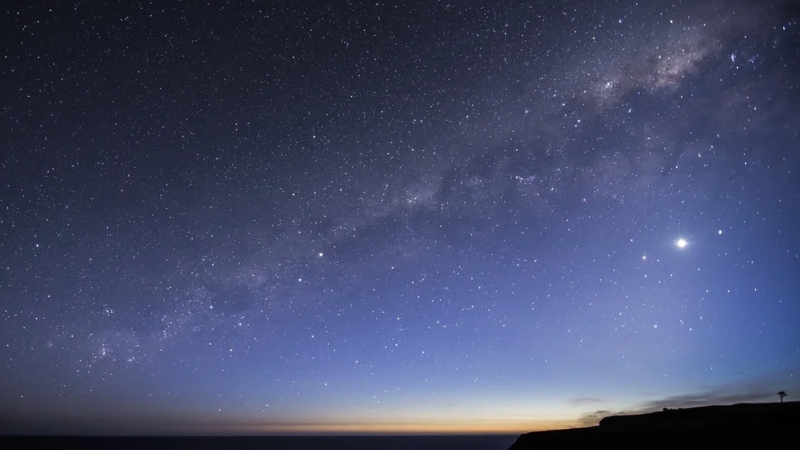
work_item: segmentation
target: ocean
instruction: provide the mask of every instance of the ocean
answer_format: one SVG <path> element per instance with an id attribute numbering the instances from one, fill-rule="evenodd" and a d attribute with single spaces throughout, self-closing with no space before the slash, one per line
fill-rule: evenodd
<path id="1" fill-rule="evenodd" d="M 31 448 L 35 447 L 51 449 L 101 449 L 128 450 L 137 449 L 160 450 L 251 450 L 259 449 L 272 450 L 438 450 L 507 450 L 516 439 L 518 435 L 422 435 L 382 436 L 278 436 L 256 437 L 69 437 L 0 437 L 0 443 L 3 448 Z"/>

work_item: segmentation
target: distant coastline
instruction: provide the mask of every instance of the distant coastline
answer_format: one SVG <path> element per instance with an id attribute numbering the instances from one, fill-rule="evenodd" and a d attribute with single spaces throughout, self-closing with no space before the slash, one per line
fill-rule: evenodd
<path id="1" fill-rule="evenodd" d="M 646 414 L 612 416 L 602 419 L 597 426 L 582 428 L 527 433 L 520 436 L 508 450 L 521 450 L 551 448 L 575 448 L 586 445 L 597 446 L 609 445 L 618 448 L 656 446 L 660 448 L 666 445 L 689 445 L 704 444 L 713 445 L 717 448 L 724 445 L 740 445 L 744 443 L 757 443 L 762 446 L 768 442 L 790 442 L 789 439 L 796 439 L 800 428 L 800 402 L 785 402 L 786 403 L 740 404 L 725 406 L 710 406 L 680 409 L 666 409 Z"/>

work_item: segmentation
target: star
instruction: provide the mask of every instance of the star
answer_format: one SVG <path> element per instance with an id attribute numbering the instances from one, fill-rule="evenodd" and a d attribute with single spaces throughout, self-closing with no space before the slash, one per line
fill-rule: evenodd
<path id="1" fill-rule="evenodd" d="M 687 247 L 688 246 L 688 242 L 687 240 L 683 238 L 679 238 L 675 243 L 676 245 L 679 249 L 683 249 Z"/>

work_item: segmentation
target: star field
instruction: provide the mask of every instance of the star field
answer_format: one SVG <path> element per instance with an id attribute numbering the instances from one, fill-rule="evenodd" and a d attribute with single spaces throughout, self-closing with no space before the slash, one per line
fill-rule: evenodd
<path id="1" fill-rule="evenodd" d="M 773 400 L 778 389 L 799 397 L 800 181 L 800 12 L 792 1 L 614 2 L 467 2 L 162 2 L 13 2 L 3 5 L 0 106 L 0 375 L 0 430 L 6 433 L 102 433 L 514 432 L 587 424 L 606 413 L 672 406 Z"/>

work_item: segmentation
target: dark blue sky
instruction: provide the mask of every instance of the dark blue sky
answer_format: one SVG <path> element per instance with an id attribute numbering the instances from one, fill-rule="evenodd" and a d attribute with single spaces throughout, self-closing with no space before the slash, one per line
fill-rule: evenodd
<path id="1" fill-rule="evenodd" d="M 604 414 L 706 404 L 777 400 L 778 389 L 800 397 L 800 233 L 800 30 L 793 1 L 709 1 L 694 2 L 465 1 L 407 2 L 5 2 L 0 15 L 0 318 L 0 431 L 8 433 L 514 432 L 591 423 Z"/>

